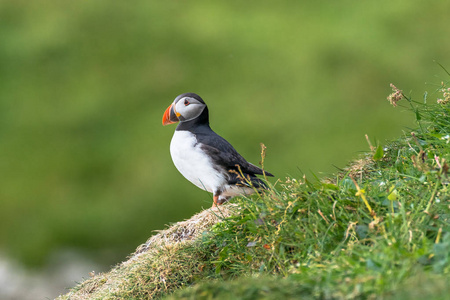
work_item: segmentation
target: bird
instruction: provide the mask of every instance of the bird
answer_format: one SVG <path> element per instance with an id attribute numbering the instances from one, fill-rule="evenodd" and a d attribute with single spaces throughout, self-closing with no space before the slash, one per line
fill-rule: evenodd
<path id="1" fill-rule="evenodd" d="M 255 175 L 275 176 L 249 162 L 240 155 L 230 143 L 211 129 L 209 122 L 209 114 L 208 107 L 200 96 L 194 93 L 184 93 L 177 96 L 171 105 L 165 110 L 162 120 L 162 125 L 167 125 L 180 122 L 176 128 L 170 144 L 170 152 L 173 163 L 179 172 L 189 181 L 198 187 L 213 194 L 213 202 L 212 207 L 223 204 L 234 196 L 254 194 L 255 190 L 267 188 L 266 184 Z"/>

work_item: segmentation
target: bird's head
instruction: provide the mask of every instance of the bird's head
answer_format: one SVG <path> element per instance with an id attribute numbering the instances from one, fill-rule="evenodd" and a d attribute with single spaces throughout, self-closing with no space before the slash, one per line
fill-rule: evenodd
<path id="1" fill-rule="evenodd" d="M 186 93 L 180 95 L 176 97 L 174 101 L 166 110 L 163 116 L 162 123 L 164 125 L 172 124 L 178 122 L 186 122 L 198 118 L 206 108 L 206 104 L 201 97 L 194 93 Z"/>

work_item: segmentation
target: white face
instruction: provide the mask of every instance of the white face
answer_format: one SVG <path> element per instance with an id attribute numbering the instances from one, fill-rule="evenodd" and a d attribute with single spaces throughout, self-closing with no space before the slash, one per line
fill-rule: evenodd
<path id="1" fill-rule="evenodd" d="M 176 101 L 173 105 L 174 110 L 177 116 L 180 120 L 180 122 L 183 122 L 191 120 L 199 116 L 203 111 L 206 106 L 204 103 L 202 103 L 194 98 L 190 97 L 184 97 L 182 98 L 174 101 Z"/>

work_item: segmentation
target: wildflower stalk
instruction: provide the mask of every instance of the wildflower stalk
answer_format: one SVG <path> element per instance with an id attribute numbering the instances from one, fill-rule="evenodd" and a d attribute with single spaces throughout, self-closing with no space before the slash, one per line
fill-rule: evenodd
<path id="1" fill-rule="evenodd" d="M 376 219 L 376 216 L 365 196 L 365 190 L 361 189 L 354 178 L 351 175 L 350 177 L 351 179 L 354 183 L 357 190 L 356 196 L 360 196 L 363 201 L 365 204 L 371 216 L 375 218 L 373 219 Z"/>

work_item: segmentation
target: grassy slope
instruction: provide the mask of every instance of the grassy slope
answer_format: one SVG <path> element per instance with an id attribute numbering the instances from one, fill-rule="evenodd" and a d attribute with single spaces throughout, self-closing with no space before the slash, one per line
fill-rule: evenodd
<path id="1" fill-rule="evenodd" d="M 156 237 L 129 260 L 108 273 L 95 276 L 76 287 L 61 299 L 139 299 L 149 297 L 166 297 L 176 299 L 222 298 L 247 299 L 271 299 L 292 298 L 301 296 L 326 299 L 355 298 L 442 299 L 450 293 L 450 287 L 446 284 L 450 279 L 450 198 L 448 190 L 448 162 L 450 158 L 450 110 L 448 105 L 425 105 L 407 98 L 398 104 L 405 104 L 417 115 L 418 129 L 385 146 L 372 147 L 371 152 L 332 179 L 325 181 L 287 178 L 285 182 L 279 182 L 264 195 L 235 199 L 234 203 L 223 207 L 227 217 L 217 223 L 222 218 L 206 218 L 206 225 L 198 217 L 169 229 L 170 235 L 176 240 L 181 237 L 182 242 L 155 243 Z M 441 98 L 450 99 L 448 93 Z M 212 215 L 205 211 L 204 216 Z"/>

